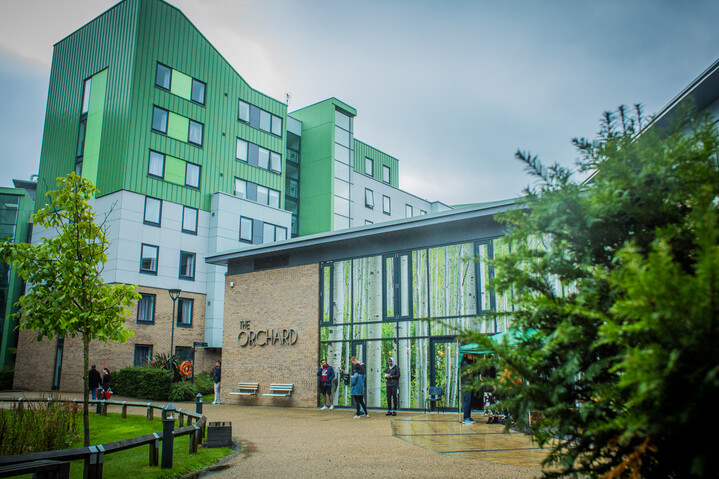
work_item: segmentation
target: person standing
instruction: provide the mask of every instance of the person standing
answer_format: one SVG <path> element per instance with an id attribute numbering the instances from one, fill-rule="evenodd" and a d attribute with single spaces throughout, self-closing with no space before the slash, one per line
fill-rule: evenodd
<path id="1" fill-rule="evenodd" d="M 351 388 L 350 392 L 355 402 L 356 408 L 356 413 L 354 416 L 355 419 L 364 416 L 369 418 L 369 415 L 363 398 L 364 392 L 365 377 L 359 364 L 354 364 L 353 369 L 353 374 L 351 380 Z M 365 414 L 361 414 L 363 410 Z"/>
<path id="2" fill-rule="evenodd" d="M 212 378 L 214 382 L 214 392 L 215 396 L 212 404 L 220 405 L 221 371 L 221 361 L 217 360 L 216 364 L 211 373 Z"/>
<path id="3" fill-rule="evenodd" d="M 102 388 L 104 392 L 105 396 L 104 399 L 109 399 L 108 391 L 110 391 L 110 386 L 111 376 L 110 372 L 108 368 L 104 367 L 102 371 Z"/>
<path id="4" fill-rule="evenodd" d="M 393 357 L 388 358 L 388 365 L 384 372 L 384 376 L 386 380 L 387 396 L 388 411 L 385 415 L 389 416 L 396 416 L 396 410 L 398 406 L 398 389 L 400 374 L 399 366 L 395 362 Z"/>
<path id="5" fill-rule="evenodd" d="M 322 359 L 317 375 L 319 378 L 319 386 L 323 399 L 323 407 L 320 409 L 334 409 L 333 402 L 332 391 L 333 381 L 335 376 L 334 369 L 327 363 L 326 359 Z M 328 395 L 329 397 L 329 407 L 328 404 Z"/>
<path id="6" fill-rule="evenodd" d="M 101 383 L 102 379 L 100 374 L 97 370 L 95 365 L 93 364 L 89 373 L 88 383 L 91 394 L 92 400 L 97 400 L 97 390 Z"/>
<path id="7" fill-rule="evenodd" d="M 461 382 L 463 393 L 463 423 L 470 424 L 477 422 L 471 418 L 472 392 L 470 388 L 473 380 L 469 374 L 469 369 L 473 361 L 473 354 L 469 354 L 464 357 L 460 366 L 461 376 Z"/>

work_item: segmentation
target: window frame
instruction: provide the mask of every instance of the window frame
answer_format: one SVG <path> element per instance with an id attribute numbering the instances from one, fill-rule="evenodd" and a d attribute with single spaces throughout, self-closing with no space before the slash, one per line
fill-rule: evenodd
<path id="1" fill-rule="evenodd" d="M 160 107 L 156 105 L 153 105 L 153 110 L 151 126 L 151 131 L 165 135 L 167 135 L 168 126 L 169 120 L 169 110 Z M 161 111 L 165 113 L 164 131 L 160 129 L 155 128 L 155 111 Z M 188 133 L 189 136 L 189 130 Z"/>
<path id="2" fill-rule="evenodd" d="M 243 243 L 249 244 L 253 244 L 254 226 L 254 219 L 244 216 L 240 216 L 239 229 L 239 241 Z M 243 238 L 243 219 L 249 221 L 249 239 Z"/>
<path id="3" fill-rule="evenodd" d="M 186 163 L 185 182 L 185 186 L 190 188 L 200 190 L 201 174 L 201 166 L 194 163 L 188 162 L 184 162 Z M 188 181 L 188 177 L 189 171 L 191 167 L 197 167 L 197 185 L 190 184 Z"/>
<path id="4" fill-rule="evenodd" d="M 142 274 L 147 274 L 157 276 L 159 267 L 159 246 L 146 243 L 141 243 L 140 266 L 138 271 Z M 155 252 L 154 259 L 154 269 L 143 269 L 143 251 L 145 247 L 154 248 Z"/>
<path id="5" fill-rule="evenodd" d="M 153 344 L 134 344 L 133 366 L 145 366 L 152 360 L 153 348 Z M 138 352 L 138 348 L 145 348 L 148 352 L 147 356 L 147 361 L 141 364 L 137 362 Z"/>
<path id="6" fill-rule="evenodd" d="M 382 165 L 382 182 L 389 184 L 391 183 L 391 171 L 390 167 L 386 165 Z M 385 172 L 387 176 L 387 177 L 386 181 L 385 179 Z"/>
<path id="7" fill-rule="evenodd" d="M 365 207 L 373 210 L 375 205 L 374 200 L 374 193 L 372 189 L 366 188 L 365 189 Z M 368 198 L 368 194 L 369 192 L 369 196 Z M 369 202 L 368 200 L 369 197 Z"/>
<path id="8" fill-rule="evenodd" d="M 166 155 L 155 150 L 150 149 L 148 159 L 148 170 L 147 175 L 150 177 L 159 179 L 164 180 L 164 176 L 166 159 Z M 159 155 L 162 159 L 162 166 L 161 168 L 162 172 L 161 176 L 151 173 L 151 167 L 153 154 Z"/>
<path id="9" fill-rule="evenodd" d="M 137 313 L 136 322 L 140 324 L 155 324 L 156 300 L 156 296 L 155 294 L 140 292 L 141 297 L 137 303 Z M 140 310 L 140 303 L 144 300 L 149 299 L 147 298 L 152 298 L 152 303 L 151 314 L 152 318 L 151 320 L 141 319 Z"/>
<path id="10" fill-rule="evenodd" d="M 206 102 L 207 85 L 206 83 L 192 77 L 191 89 L 190 96 L 191 102 L 204 106 L 205 106 Z M 195 85 L 198 84 L 202 86 L 203 90 L 202 96 L 203 100 L 202 102 L 198 101 L 193 98 L 195 90 Z"/>
<path id="11" fill-rule="evenodd" d="M 383 321 L 401 321 L 413 319 L 413 289 L 412 250 L 406 250 L 398 252 L 382 255 L 382 313 Z M 401 314 L 401 283 L 402 279 L 401 274 L 401 257 L 407 256 L 407 275 L 408 314 L 404 315 Z M 393 267 L 393 280 L 392 287 L 394 292 L 393 303 L 394 316 L 387 316 L 387 308 L 388 304 L 387 291 L 387 273 L 386 269 L 387 263 L 387 259 L 392 259 Z"/>
<path id="12" fill-rule="evenodd" d="M 197 235 L 199 215 L 199 209 L 183 205 L 183 214 L 181 228 L 181 232 L 189 234 Z M 186 214 L 189 209 L 190 212 L 194 212 L 195 218 L 195 223 L 194 221 L 195 226 L 194 230 L 186 229 L 185 226 L 185 220 Z"/>
<path id="13" fill-rule="evenodd" d="M 248 141 L 238 137 L 237 139 L 236 146 L 236 154 L 235 158 L 238 162 L 239 161 L 246 163 L 249 163 L 249 148 L 250 142 L 248 142 Z M 238 152 L 240 151 L 239 146 L 240 142 L 244 143 L 244 159 L 239 157 Z"/>
<path id="14" fill-rule="evenodd" d="M 184 328 L 193 328 L 194 306 L 194 299 L 190 298 L 184 298 L 180 297 L 178 300 L 178 308 L 176 322 L 176 326 Z M 182 310 L 182 304 L 185 302 L 190 302 L 191 305 L 190 310 L 190 319 L 189 323 L 180 323 L 180 321 Z"/>
<path id="15" fill-rule="evenodd" d="M 144 203 L 143 220 L 143 224 L 155 227 L 161 227 L 162 220 L 163 200 L 161 199 L 149 196 L 146 195 Z M 147 210 L 148 200 L 154 200 L 159 202 L 158 222 L 147 219 Z"/>
<path id="16" fill-rule="evenodd" d="M 374 165 L 374 161 L 372 158 L 366 157 L 365 158 L 365 174 L 371 177 L 373 177 Z M 367 167 L 369 163 L 370 167 L 368 172 L 368 168 Z"/>
<path id="17" fill-rule="evenodd" d="M 392 216 L 391 215 L 391 199 L 388 195 L 383 195 L 383 214 Z"/>
<path id="18" fill-rule="evenodd" d="M 251 104 L 248 102 L 241 99 L 238 99 L 238 121 L 248 124 L 250 123 L 250 118 Z M 242 118 L 241 114 L 242 110 L 242 104 L 248 105 L 247 106 L 247 117 L 246 119 Z"/>
<path id="19" fill-rule="evenodd" d="M 202 123 L 188 118 L 188 130 L 187 143 L 195 146 L 202 147 L 204 138 L 204 124 Z M 200 141 L 198 142 L 191 140 L 191 134 L 193 125 L 199 125 L 200 129 Z"/>
<path id="20" fill-rule="evenodd" d="M 196 253 L 180 250 L 178 278 L 182 280 L 195 281 L 196 269 L 196 261 L 197 257 Z M 191 275 L 183 274 L 183 265 L 184 267 L 183 257 L 192 257 L 191 270 L 192 268 Z"/>
<path id="21" fill-rule="evenodd" d="M 414 216 L 414 209 L 412 205 L 408 204 L 406 204 L 405 207 L 405 216 L 406 218 L 410 218 Z"/>
<path id="22" fill-rule="evenodd" d="M 158 61 L 157 63 L 156 70 L 155 86 L 163 90 L 170 92 L 172 83 L 172 73 L 173 69 L 166 65 Z M 166 87 L 158 82 L 159 74 L 160 67 L 167 69 L 169 72 L 168 82 L 168 86 Z"/>

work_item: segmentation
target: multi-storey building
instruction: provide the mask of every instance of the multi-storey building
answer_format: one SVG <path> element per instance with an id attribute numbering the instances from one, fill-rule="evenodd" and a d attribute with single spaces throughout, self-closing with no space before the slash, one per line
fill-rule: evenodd
<path id="1" fill-rule="evenodd" d="M 398 188 L 398 160 L 354 138 L 355 108 L 333 98 L 288 114 L 287 105 L 252 88 L 178 9 L 160 0 L 124 0 L 54 45 L 38 183 L 38 199 L 55 186 L 56 179 L 73 171 L 92 181 L 100 191 L 93 203 L 98 216 L 107 218 L 110 245 L 103 275 L 106 282 L 137 284 L 142 295 L 130 326 L 136 334 L 127 345 L 93 345 L 90 360 L 117 368 L 145 362 L 156 353 L 169 353 L 173 305 L 176 309 L 174 353 L 184 357 L 196 356 L 195 345 L 205 343 L 196 358 L 201 369 L 220 357 L 223 338 L 225 266 L 207 264 L 204 257 L 221 251 L 449 209 L 446 205 L 425 201 Z M 60 339 L 31 345 L 29 332 L 21 334 L 22 359 L 16 369 L 16 387 L 78 389 L 82 370 L 71 339 Z M 174 305 L 167 292 L 179 288 L 182 294 Z M 36 242 L 53 232 L 36 230 L 32 239 Z M 36 354 L 41 349 L 55 354 Z"/>

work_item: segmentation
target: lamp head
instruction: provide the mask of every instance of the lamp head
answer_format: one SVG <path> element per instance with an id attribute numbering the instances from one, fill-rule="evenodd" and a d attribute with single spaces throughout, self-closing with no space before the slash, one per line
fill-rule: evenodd
<path id="1" fill-rule="evenodd" d="M 168 292 L 170 296 L 173 301 L 177 300 L 180 294 L 181 294 L 181 290 L 179 289 L 169 289 Z"/>

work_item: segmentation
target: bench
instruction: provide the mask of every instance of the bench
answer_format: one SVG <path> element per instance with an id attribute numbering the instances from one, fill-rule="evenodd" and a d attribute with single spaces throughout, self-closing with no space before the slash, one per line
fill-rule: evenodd
<path id="1" fill-rule="evenodd" d="M 289 397 L 292 395 L 293 389 L 293 384 L 283 383 L 271 383 L 269 387 L 269 393 L 265 393 L 262 395 L 266 396 Z"/>
<path id="2" fill-rule="evenodd" d="M 258 392 L 259 387 L 259 383 L 240 382 L 237 386 L 237 391 L 230 392 L 230 395 L 249 396 L 256 396 Z"/>

